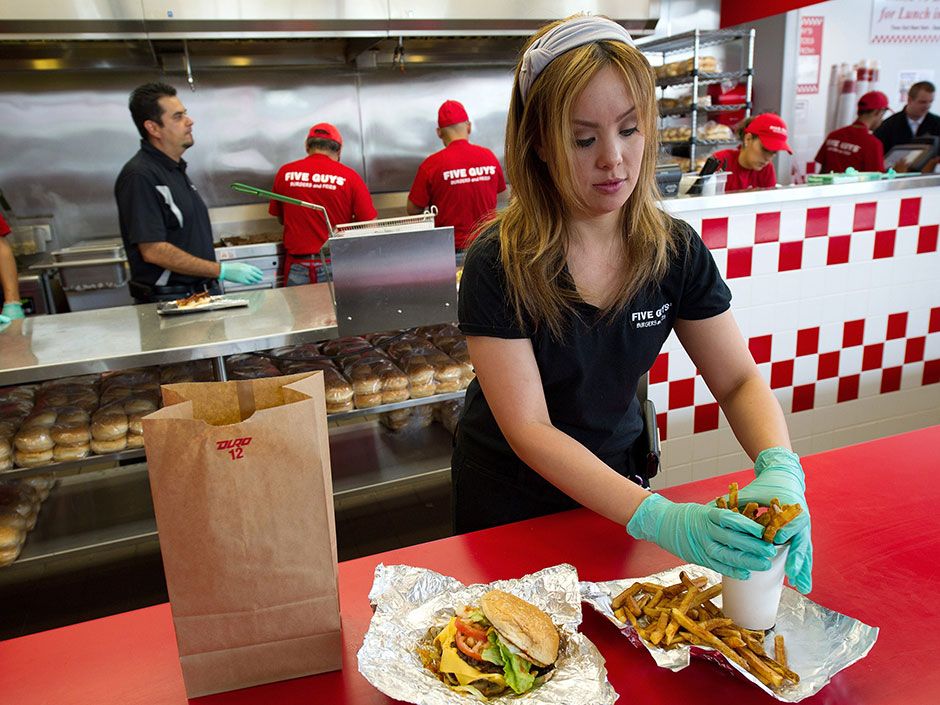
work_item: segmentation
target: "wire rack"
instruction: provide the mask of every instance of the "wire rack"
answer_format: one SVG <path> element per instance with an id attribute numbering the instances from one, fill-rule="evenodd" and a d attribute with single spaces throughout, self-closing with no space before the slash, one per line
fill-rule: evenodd
<path id="1" fill-rule="evenodd" d="M 396 232 L 402 232 L 422 230 L 429 226 L 433 227 L 435 223 L 435 217 L 438 211 L 435 205 L 420 215 L 396 217 L 369 221 L 360 221 L 335 225 L 333 229 L 333 235 L 338 236 L 369 233 L 374 234 Z"/>

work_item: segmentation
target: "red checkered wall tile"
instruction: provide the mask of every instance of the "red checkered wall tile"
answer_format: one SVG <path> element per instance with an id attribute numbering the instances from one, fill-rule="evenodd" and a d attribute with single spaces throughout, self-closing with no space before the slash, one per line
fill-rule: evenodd
<path id="1" fill-rule="evenodd" d="M 882 342 L 877 344 L 869 345 L 864 347 L 863 352 L 862 370 L 864 371 L 881 368 L 882 364 L 884 345 Z"/>
<path id="2" fill-rule="evenodd" d="M 794 363 L 792 359 L 790 360 L 783 360 L 771 363 L 770 387 L 773 389 L 792 386 L 793 382 L 793 369 Z"/>
<path id="3" fill-rule="evenodd" d="M 938 231 L 940 231 L 940 226 L 936 225 L 924 226 L 919 228 L 917 248 L 917 254 L 924 254 L 938 251 Z"/>
<path id="4" fill-rule="evenodd" d="M 857 203 L 855 207 L 853 231 L 870 230 L 874 229 L 877 205 L 876 201 L 867 203 Z"/>
<path id="5" fill-rule="evenodd" d="M 694 406 L 694 423 L 693 428 L 695 433 L 699 433 L 717 429 L 719 424 L 719 406 L 717 402 Z"/>
<path id="6" fill-rule="evenodd" d="M 801 268 L 802 264 L 803 241 L 795 241 L 793 242 L 784 242 L 780 243 L 780 249 L 778 269 L 779 272 L 797 270 Z"/>
<path id="7" fill-rule="evenodd" d="M 837 350 L 819 355 L 817 377 L 819 379 L 825 379 L 837 377 L 839 372 L 839 363 L 840 351 Z"/>
<path id="8" fill-rule="evenodd" d="M 907 198 L 901 200 L 898 226 L 918 225 L 921 206 L 921 197 Z"/>
<path id="9" fill-rule="evenodd" d="M 880 389 L 880 393 L 884 394 L 897 391 L 901 388 L 902 367 L 899 366 L 895 367 L 887 368 L 882 371 L 882 376 Z"/>
<path id="10" fill-rule="evenodd" d="M 656 413 L 656 418 L 657 426 L 661 440 L 666 440 L 668 436 L 668 416 L 666 412 Z"/>
<path id="11" fill-rule="evenodd" d="M 781 215 L 778 210 L 777 212 L 757 213 L 755 223 L 755 244 L 760 243 L 779 242 L 780 232 Z"/>
<path id="12" fill-rule="evenodd" d="M 865 323 L 864 319 L 845 322 L 843 328 L 843 338 L 842 347 L 845 348 L 862 344 L 863 340 Z"/>
<path id="13" fill-rule="evenodd" d="M 851 235 L 842 235 L 840 236 L 833 236 L 828 239 L 827 265 L 831 265 L 844 264 L 849 262 Z"/>
<path id="14" fill-rule="evenodd" d="M 837 400 L 840 403 L 857 399 L 859 395 L 859 388 L 860 374 L 855 374 L 844 377 L 840 377 L 839 382 Z"/>
<path id="15" fill-rule="evenodd" d="M 895 251 L 896 231 L 894 230 L 876 231 L 873 255 L 873 259 L 880 259 L 892 257 Z"/>
<path id="16" fill-rule="evenodd" d="M 928 327 L 928 333 L 940 332 L 940 307 L 931 308 Z"/>
<path id="17" fill-rule="evenodd" d="M 926 336 L 911 338 L 906 341 L 904 364 L 924 361 Z"/>
<path id="18" fill-rule="evenodd" d="M 669 361 L 669 353 L 660 353 L 657 357 L 649 372 L 649 383 L 652 384 L 664 382 L 668 381 Z"/>
<path id="19" fill-rule="evenodd" d="M 814 404 L 815 388 L 815 384 L 799 385 L 794 387 L 793 394 L 792 411 L 794 413 L 807 410 L 813 408 Z"/>
<path id="20" fill-rule="evenodd" d="M 802 329 L 797 332 L 796 355 L 801 356 L 814 354 L 818 352 L 820 327 L 813 327 L 815 328 Z"/>
<path id="21" fill-rule="evenodd" d="M 752 247 L 745 247 L 743 248 L 732 248 L 728 250 L 727 263 L 727 278 L 734 278 L 749 277 L 751 274 L 752 260 Z"/>
<path id="22" fill-rule="evenodd" d="M 765 335 L 763 336 L 753 337 L 749 339 L 748 343 L 752 356 L 757 364 L 770 362 L 771 356 L 772 335 Z"/>
<path id="23" fill-rule="evenodd" d="M 701 235 L 703 241 L 709 249 L 718 249 L 727 247 L 728 237 L 728 217 L 722 218 L 706 218 L 702 220 Z"/>
<path id="24" fill-rule="evenodd" d="M 806 218 L 805 237 L 809 238 L 816 237 L 823 237 L 828 235 L 829 217 L 829 207 L 822 207 L 820 208 L 808 208 L 806 212 Z"/>
<path id="25" fill-rule="evenodd" d="M 940 359 L 935 360 L 925 361 L 922 385 L 934 384 L 940 382 Z"/>
<path id="26" fill-rule="evenodd" d="M 676 409 L 694 405 L 695 378 L 690 378 L 669 382 L 669 390 L 668 409 Z"/>
<path id="27" fill-rule="evenodd" d="M 908 312 L 902 312 L 889 315 L 886 334 L 886 339 L 889 340 L 904 338 L 906 335 L 908 319 Z"/>

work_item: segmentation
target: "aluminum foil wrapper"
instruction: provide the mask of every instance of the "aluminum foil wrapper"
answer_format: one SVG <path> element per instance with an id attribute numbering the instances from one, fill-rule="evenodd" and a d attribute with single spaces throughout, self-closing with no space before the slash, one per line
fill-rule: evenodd
<path id="1" fill-rule="evenodd" d="M 687 564 L 647 576 L 596 583 L 581 582 L 582 599 L 610 620 L 636 646 L 647 650 L 659 666 L 675 671 L 685 668 L 693 655 L 714 661 L 739 674 L 778 700 L 786 702 L 797 702 L 817 693 L 840 671 L 866 656 L 876 641 L 878 629 L 815 603 L 791 588 L 784 586 L 776 625 L 765 637 L 764 647 L 768 654 L 773 654 L 773 639 L 776 634 L 784 635 L 789 668 L 800 676 L 799 684 L 788 683 L 778 691 L 773 691 L 746 670 L 709 647 L 685 646 L 669 650 L 648 646 L 629 624 L 623 625 L 614 615 L 611 606 L 612 598 L 637 581 L 671 585 L 680 582 L 680 572 L 684 570 L 690 578 L 706 576 L 709 585 L 722 581 L 719 573 L 694 564 Z M 711 601 L 721 608 L 721 595 Z"/>
<path id="2" fill-rule="evenodd" d="M 607 680 L 605 661 L 595 646 L 577 630 L 582 619 L 580 585 L 575 567 L 565 564 L 554 566 L 520 578 L 466 586 L 455 579 L 424 568 L 378 564 L 369 597 L 375 611 L 358 656 L 358 669 L 370 683 L 389 697 L 422 705 L 466 705 L 475 701 L 472 697 L 452 691 L 422 664 L 415 649 L 432 626 L 444 626 L 454 614 L 455 608 L 468 604 L 477 604 L 484 593 L 495 588 L 514 594 L 534 604 L 550 615 L 563 637 L 554 677 L 523 696 L 510 695 L 491 699 L 494 703 L 593 705 L 613 704 L 619 696 Z"/>

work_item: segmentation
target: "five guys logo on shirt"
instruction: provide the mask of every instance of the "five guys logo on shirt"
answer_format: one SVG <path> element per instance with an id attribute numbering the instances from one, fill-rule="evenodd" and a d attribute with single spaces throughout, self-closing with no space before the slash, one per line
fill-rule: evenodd
<path id="1" fill-rule="evenodd" d="M 298 171 L 290 171 L 284 173 L 284 180 L 292 187 L 320 188 L 325 189 L 334 190 L 345 185 L 346 177 L 329 174 L 313 173 Z"/>
<path id="2" fill-rule="evenodd" d="M 489 181 L 491 176 L 496 176 L 496 166 L 480 166 L 447 170 L 443 171 L 442 176 L 443 180 L 451 185 L 476 182 L 481 181 Z"/>
<path id="3" fill-rule="evenodd" d="M 642 328 L 653 327 L 661 325 L 665 320 L 665 315 L 673 304 L 667 302 L 657 309 L 631 312 L 631 322 L 637 329 Z"/>

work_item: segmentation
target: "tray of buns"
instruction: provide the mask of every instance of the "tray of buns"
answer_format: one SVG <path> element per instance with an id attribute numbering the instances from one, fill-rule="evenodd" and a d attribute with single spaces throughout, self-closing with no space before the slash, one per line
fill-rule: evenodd
<path id="1" fill-rule="evenodd" d="M 231 308 L 246 307 L 250 302 L 246 299 L 239 299 L 222 296 L 211 295 L 206 292 L 200 292 L 188 297 L 158 304 L 157 311 L 159 315 L 178 315 L 218 310 Z"/>

